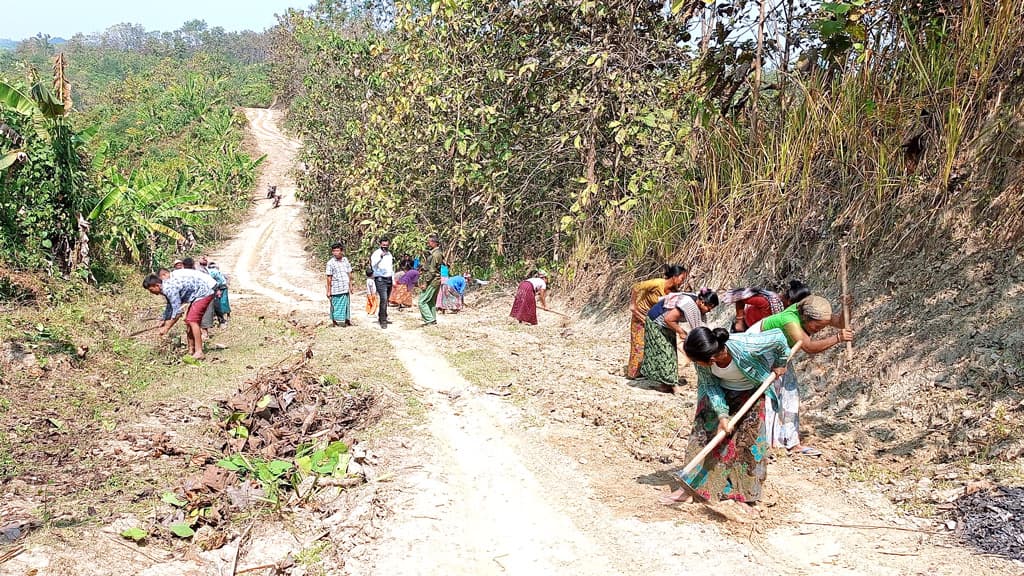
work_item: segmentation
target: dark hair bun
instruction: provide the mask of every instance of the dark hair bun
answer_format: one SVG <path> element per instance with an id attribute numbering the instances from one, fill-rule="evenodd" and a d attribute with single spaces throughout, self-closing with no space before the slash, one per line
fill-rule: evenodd
<path id="1" fill-rule="evenodd" d="M 729 333 L 727 329 L 721 328 L 715 328 L 712 332 L 719 345 L 724 345 L 729 339 Z"/>

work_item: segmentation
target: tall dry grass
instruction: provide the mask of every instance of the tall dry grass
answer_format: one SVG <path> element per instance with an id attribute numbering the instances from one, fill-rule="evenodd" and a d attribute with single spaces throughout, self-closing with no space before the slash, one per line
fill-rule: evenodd
<path id="1" fill-rule="evenodd" d="M 1024 144 L 1021 112 L 1024 100 L 1024 3 L 970 0 L 943 27 L 916 28 L 902 18 L 884 56 L 866 58 L 838 74 L 789 75 L 787 93 L 761 105 L 758 122 L 714 122 L 692 130 L 685 169 L 670 177 L 665 197 L 634 211 L 624 223 L 609 226 L 607 245 L 625 264 L 624 282 L 653 273 L 652 259 L 680 261 L 698 265 L 707 284 L 727 284 L 745 276 L 750 280 L 778 281 L 790 274 L 811 275 L 821 266 L 833 270 L 835 250 L 841 241 L 849 242 L 852 258 L 895 257 L 969 239 L 985 242 L 1020 242 L 1024 229 L 1021 218 L 992 218 L 1020 213 L 1024 200 L 1020 166 Z"/>

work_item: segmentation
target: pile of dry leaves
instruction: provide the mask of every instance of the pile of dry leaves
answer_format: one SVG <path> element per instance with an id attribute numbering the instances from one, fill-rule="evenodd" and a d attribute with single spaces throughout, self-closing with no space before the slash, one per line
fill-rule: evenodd
<path id="1" fill-rule="evenodd" d="M 323 485 L 350 487 L 366 481 L 367 454 L 350 446 L 352 432 L 373 423 L 380 413 L 377 396 L 367 392 L 352 393 L 342 385 L 313 373 L 305 357 L 289 365 L 266 369 L 220 405 L 215 424 L 223 432 L 222 441 L 203 463 L 203 471 L 187 478 L 175 491 L 163 493 L 162 500 L 170 506 L 160 523 L 178 537 L 195 537 L 194 542 L 206 550 L 224 546 L 226 536 L 220 529 L 232 513 L 245 510 L 259 504 L 268 504 L 280 507 L 305 502 Z"/>

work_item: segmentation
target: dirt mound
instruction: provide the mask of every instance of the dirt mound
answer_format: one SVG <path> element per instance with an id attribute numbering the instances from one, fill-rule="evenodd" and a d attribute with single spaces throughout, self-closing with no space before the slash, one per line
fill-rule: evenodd
<path id="1" fill-rule="evenodd" d="M 0 303 L 19 305 L 40 303 L 46 301 L 47 295 L 44 282 L 36 275 L 0 268 Z"/>
<path id="2" fill-rule="evenodd" d="M 984 552 L 1001 555 L 1017 560 L 1024 561 L 1024 487 L 1005 487 L 1001 486 L 990 490 L 983 490 L 965 495 L 956 501 L 956 511 L 962 539 L 966 542 Z"/>

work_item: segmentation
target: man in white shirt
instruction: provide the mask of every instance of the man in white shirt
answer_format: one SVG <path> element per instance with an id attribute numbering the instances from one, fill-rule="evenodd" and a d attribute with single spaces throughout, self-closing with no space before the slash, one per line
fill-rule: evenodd
<path id="1" fill-rule="evenodd" d="M 380 301 L 378 316 L 379 323 L 382 329 L 386 329 L 388 324 L 387 313 L 387 304 L 391 289 L 394 272 L 394 261 L 393 256 L 389 249 L 390 240 L 386 235 L 379 239 L 379 249 L 373 252 L 370 262 L 373 273 L 373 278 Z"/>

